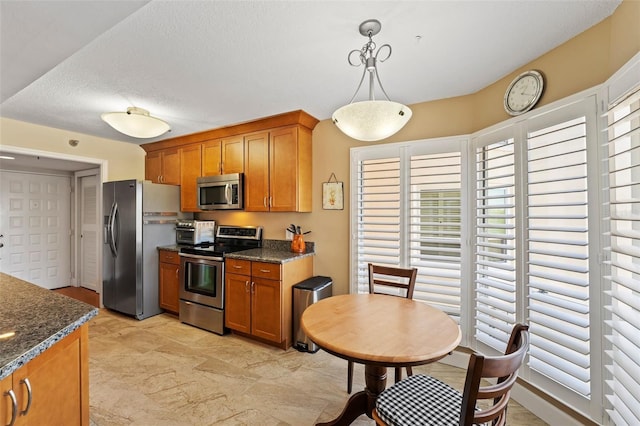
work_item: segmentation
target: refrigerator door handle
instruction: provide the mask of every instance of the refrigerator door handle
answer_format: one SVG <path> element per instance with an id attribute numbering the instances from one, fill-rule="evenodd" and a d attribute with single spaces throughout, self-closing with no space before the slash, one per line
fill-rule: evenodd
<path id="1" fill-rule="evenodd" d="M 109 243 L 111 251 L 114 257 L 117 257 L 117 241 L 116 224 L 118 213 L 118 206 L 116 202 L 112 206 L 112 211 L 110 215 L 109 222 Z"/>

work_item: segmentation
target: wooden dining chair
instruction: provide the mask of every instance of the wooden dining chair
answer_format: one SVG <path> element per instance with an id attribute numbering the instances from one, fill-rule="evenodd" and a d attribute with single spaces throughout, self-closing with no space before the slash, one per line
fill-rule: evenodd
<path id="1" fill-rule="evenodd" d="M 382 294 L 408 298 L 412 300 L 414 291 L 417 274 L 417 268 L 402 268 L 377 265 L 368 263 L 369 279 L 369 294 Z M 348 361 L 348 379 L 347 390 L 350 395 L 352 389 L 354 361 Z M 399 367 L 395 369 L 395 383 L 401 380 L 402 369 Z M 408 376 L 412 375 L 412 371 L 411 367 L 406 367 Z"/>
<path id="2" fill-rule="evenodd" d="M 519 369 L 528 350 L 529 342 L 528 325 L 516 324 L 513 329 L 504 355 L 490 357 L 472 353 L 469 361 L 463 393 L 428 375 L 415 375 L 401 381 L 382 392 L 379 396 L 372 414 L 378 425 L 400 426 L 409 425 L 456 425 L 465 426 L 488 423 L 500 426 L 506 424 L 506 413 L 512 387 L 516 380 Z M 480 386 L 482 379 L 490 379 L 492 384 Z"/>

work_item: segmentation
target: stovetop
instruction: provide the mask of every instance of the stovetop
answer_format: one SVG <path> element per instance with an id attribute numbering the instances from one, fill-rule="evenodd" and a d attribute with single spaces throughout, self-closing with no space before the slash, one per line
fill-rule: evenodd
<path id="1" fill-rule="evenodd" d="M 192 246 L 184 246 L 179 249 L 180 253 L 223 258 L 225 253 L 228 253 L 262 247 L 262 227 L 250 226 L 237 226 L 221 225 L 217 228 L 215 241 L 203 243 Z"/>

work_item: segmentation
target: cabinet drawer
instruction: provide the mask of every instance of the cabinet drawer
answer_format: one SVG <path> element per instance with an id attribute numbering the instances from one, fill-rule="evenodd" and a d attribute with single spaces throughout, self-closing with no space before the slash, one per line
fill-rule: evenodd
<path id="1" fill-rule="evenodd" d="M 278 263 L 256 262 L 252 262 L 251 271 L 252 277 L 267 278 L 265 279 L 280 280 L 281 278 L 281 265 Z"/>
<path id="2" fill-rule="evenodd" d="M 226 268 L 226 272 L 229 273 L 245 275 L 250 276 L 251 274 L 251 262 L 247 260 L 235 259 L 226 259 L 225 262 Z"/>
<path id="3" fill-rule="evenodd" d="M 164 263 L 179 264 L 180 260 L 178 252 L 169 250 L 159 250 L 159 262 Z"/>

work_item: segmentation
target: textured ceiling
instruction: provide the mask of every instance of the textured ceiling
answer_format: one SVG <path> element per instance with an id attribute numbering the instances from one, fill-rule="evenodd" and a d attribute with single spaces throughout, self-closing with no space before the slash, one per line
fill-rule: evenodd
<path id="1" fill-rule="evenodd" d="M 133 143 L 145 143 L 303 108 L 321 121 L 351 98 L 363 70 L 347 65 L 348 51 L 361 48 L 366 39 L 358 33 L 359 23 L 373 17 L 382 22 L 382 30 L 373 40 L 379 45 L 389 43 L 394 51 L 389 60 L 379 65 L 380 78 L 390 99 L 408 104 L 474 93 L 608 17 L 621 0 L 474 1 L 209 1 L 0 1 L 0 72 L 1 116 L 13 119 Z M 124 111 L 130 106 L 142 107 L 170 123 L 173 131 L 158 138 L 142 140 L 119 134 L 100 119 L 101 112 Z M 363 89 L 356 100 L 367 97 Z"/>

